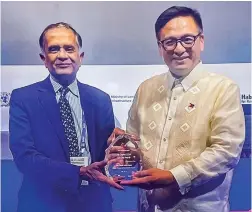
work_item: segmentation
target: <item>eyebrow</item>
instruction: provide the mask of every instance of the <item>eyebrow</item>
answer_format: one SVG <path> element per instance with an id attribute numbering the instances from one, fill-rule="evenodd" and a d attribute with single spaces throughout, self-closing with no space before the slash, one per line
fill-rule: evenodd
<path id="1" fill-rule="evenodd" d="M 72 47 L 70 48 L 75 48 L 75 46 L 70 44 L 66 44 L 68 45 L 63 45 L 63 48 L 67 48 Z M 59 45 L 52 45 L 48 46 L 48 49 L 55 48 L 56 47 L 57 48 L 61 46 Z"/>
<path id="2" fill-rule="evenodd" d="M 196 36 L 192 33 L 187 33 L 178 38 L 173 36 L 170 36 L 163 39 L 163 40 L 174 39 L 178 39 L 189 36 Z"/>

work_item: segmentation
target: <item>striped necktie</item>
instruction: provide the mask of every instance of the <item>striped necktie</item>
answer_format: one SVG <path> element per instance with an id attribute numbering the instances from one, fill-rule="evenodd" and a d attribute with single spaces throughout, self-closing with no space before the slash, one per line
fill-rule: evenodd
<path id="1" fill-rule="evenodd" d="M 77 135 L 74 122 L 73 116 L 71 112 L 71 108 L 69 103 L 67 99 L 66 98 L 66 94 L 70 91 L 68 87 L 63 88 L 63 87 L 59 89 L 60 93 L 60 97 L 59 99 L 60 113 L 62 122 L 64 129 L 65 135 L 69 143 L 69 153 L 70 157 L 75 157 L 79 156 L 80 153 L 79 148 Z"/>

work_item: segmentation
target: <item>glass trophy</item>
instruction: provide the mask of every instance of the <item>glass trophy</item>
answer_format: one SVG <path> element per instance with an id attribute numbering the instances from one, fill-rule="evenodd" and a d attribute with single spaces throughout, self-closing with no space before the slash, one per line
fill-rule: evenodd
<path id="1" fill-rule="evenodd" d="M 138 142 L 134 137 L 134 136 L 127 134 L 123 134 L 119 136 L 110 144 L 109 148 L 116 147 L 118 147 L 117 148 L 116 152 L 112 153 L 115 155 L 113 159 L 109 161 L 105 168 L 105 171 L 107 176 L 116 180 L 119 179 L 127 180 L 131 180 L 132 178 L 132 173 L 138 171 L 142 170 L 142 154 L 140 150 L 137 142 Z"/>

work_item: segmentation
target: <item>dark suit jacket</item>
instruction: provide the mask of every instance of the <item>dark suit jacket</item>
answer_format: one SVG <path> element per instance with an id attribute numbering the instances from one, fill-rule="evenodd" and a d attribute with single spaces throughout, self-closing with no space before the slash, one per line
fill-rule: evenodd
<path id="1" fill-rule="evenodd" d="M 63 126 L 60 119 L 59 107 L 56 101 L 55 93 L 48 76 L 45 80 L 22 88 L 16 89 L 12 92 L 10 104 L 10 147 L 16 165 L 23 174 L 23 182 L 19 192 L 19 197 L 18 212 L 111 212 L 112 199 L 108 185 L 91 181 L 88 186 L 80 186 L 79 167 L 69 164 L 69 147 L 64 132 Z M 114 118 L 111 101 L 107 94 L 91 86 L 78 82 L 78 86 L 80 95 L 82 109 L 84 110 L 87 125 L 92 162 L 103 160 L 107 146 L 107 140 L 114 128 Z"/>

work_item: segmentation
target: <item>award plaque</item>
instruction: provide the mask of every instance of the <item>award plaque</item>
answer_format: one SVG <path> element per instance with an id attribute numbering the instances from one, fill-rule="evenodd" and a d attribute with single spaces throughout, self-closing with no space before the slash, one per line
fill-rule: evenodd
<path id="1" fill-rule="evenodd" d="M 132 136 L 128 134 L 121 134 L 123 135 L 119 135 L 110 145 L 109 148 L 116 147 L 120 147 L 120 149 L 115 153 L 114 154 L 116 155 L 114 159 L 106 165 L 105 170 L 107 176 L 112 178 L 114 179 L 118 179 L 131 180 L 132 178 L 132 173 L 138 171 L 142 170 L 142 155 L 137 143 L 136 139 Z"/>

